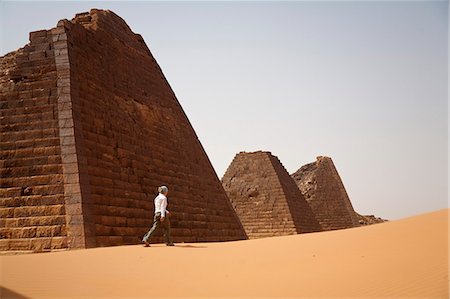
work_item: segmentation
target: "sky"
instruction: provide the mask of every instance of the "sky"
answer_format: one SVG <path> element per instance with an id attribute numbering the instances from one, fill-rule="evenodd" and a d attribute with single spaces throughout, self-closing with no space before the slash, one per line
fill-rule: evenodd
<path id="1" fill-rule="evenodd" d="M 448 48 L 449 9 L 447 1 L 364 1 L 216 2 L 107 2 L 15 2 L 1 1 L 0 6 L 0 56 L 25 45 L 30 31 L 55 27 L 57 21 L 94 8 L 110 9 L 123 18 L 134 32 L 141 34 L 161 67 L 204 147 L 220 179 L 237 152 L 263 150 L 276 154 L 290 174 L 320 156 L 332 157 L 356 211 L 393 220 L 448 207 Z"/>

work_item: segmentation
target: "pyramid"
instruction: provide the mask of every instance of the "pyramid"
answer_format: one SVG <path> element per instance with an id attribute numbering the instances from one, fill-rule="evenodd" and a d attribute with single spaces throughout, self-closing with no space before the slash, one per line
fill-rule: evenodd
<path id="1" fill-rule="evenodd" d="M 206 154 L 179 102 L 141 36 L 132 32 L 125 22 L 113 12 L 93 9 L 88 13 L 77 14 L 73 20 L 60 20 L 56 28 L 31 32 L 29 44 L 0 58 L 0 106 L 1 110 L 0 171 L 0 250 L 39 251 L 130 244 L 138 243 L 151 224 L 157 187 L 163 184 L 169 186 L 169 209 L 172 213 L 172 235 L 175 242 L 217 241 L 245 239 L 246 235 Z"/>
<path id="2" fill-rule="evenodd" d="M 258 151 L 256 152 L 242 152 L 237 154 L 228 168 L 222 180 L 222 184 L 249 238 L 258 238 L 312 232 L 320 231 L 321 227 L 312 212 L 295 183 L 279 160 L 269 152 Z"/>
<path id="3" fill-rule="evenodd" d="M 331 230 L 342 229 L 360 226 L 360 222 L 361 218 L 354 210 L 344 186 L 331 158 L 327 157 L 319 156 L 316 161 L 305 165 L 291 175 L 305 198 L 313 210 L 314 214 L 324 230 Z"/>

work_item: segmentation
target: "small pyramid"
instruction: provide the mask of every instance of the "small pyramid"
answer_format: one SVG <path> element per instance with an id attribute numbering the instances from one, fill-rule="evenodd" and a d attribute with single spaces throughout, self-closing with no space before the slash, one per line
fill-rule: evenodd
<path id="1" fill-rule="evenodd" d="M 297 171 L 291 175 L 304 197 L 306 199 L 313 211 L 315 216 L 324 230 L 332 230 L 350 228 L 360 226 L 360 217 L 354 210 L 344 186 L 331 158 L 327 157 L 319 156 L 315 162 L 304 165 Z"/>
<path id="2" fill-rule="evenodd" d="M 222 180 L 222 184 L 249 238 L 258 238 L 321 231 L 321 227 L 315 218 L 309 206 L 298 189 L 295 183 L 277 157 L 273 156 L 270 152 L 256 151 L 258 152 L 242 152 L 237 154 L 228 168 Z"/>
<path id="3" fill-rule="evenodd" d="M 245 233 L 209 160 L 192 126 L 158 64 L 140 35 L 133 33 L 124 20 L 111 11 L 94 9 L 89 12 L 78 14 L 71 21 L 61 20 L 54 29 L 31 32 L 29 45 L 0 57 L 0 141 L 0 250 L 43 251 L 140 243 L 143 236 L 152 224 L 154 208 L 153 200 L 160 185 L 169 185 L 169 209 L 172 214 L 172 234 L 174 242 L 223 241 L 245 239 Z"/>

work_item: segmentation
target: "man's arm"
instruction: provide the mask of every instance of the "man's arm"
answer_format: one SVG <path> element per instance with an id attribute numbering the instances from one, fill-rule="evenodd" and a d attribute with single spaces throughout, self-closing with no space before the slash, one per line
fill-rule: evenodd
<path id="1" fill-rule="evenodd" d="M 164 197 L 161 201 L 161 208 L 160 206 L 161 212 L 161 219 L 162 221 L 165 217 L 167 204 L 167 199 L 165 198 Z"/>

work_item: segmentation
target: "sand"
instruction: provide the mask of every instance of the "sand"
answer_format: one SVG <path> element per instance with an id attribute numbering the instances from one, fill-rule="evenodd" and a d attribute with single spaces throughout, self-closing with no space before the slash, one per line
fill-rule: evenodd
<path id="1" fill-rule="evenodd" d="M 1 273 L 0 284 L 3 288 L 2 298 L 151 298 L 170 297 L 187 298 L 210 297 L 241 297 L 350 298 L 448 298 L 448 209 L 400 220 L 364 227 L 335 231 L 231 242 L 180 244 L 174 248 L 157 244 L 147 249 L 139 245 L 111 247 L 50 253 L 0 256 Z"/>

